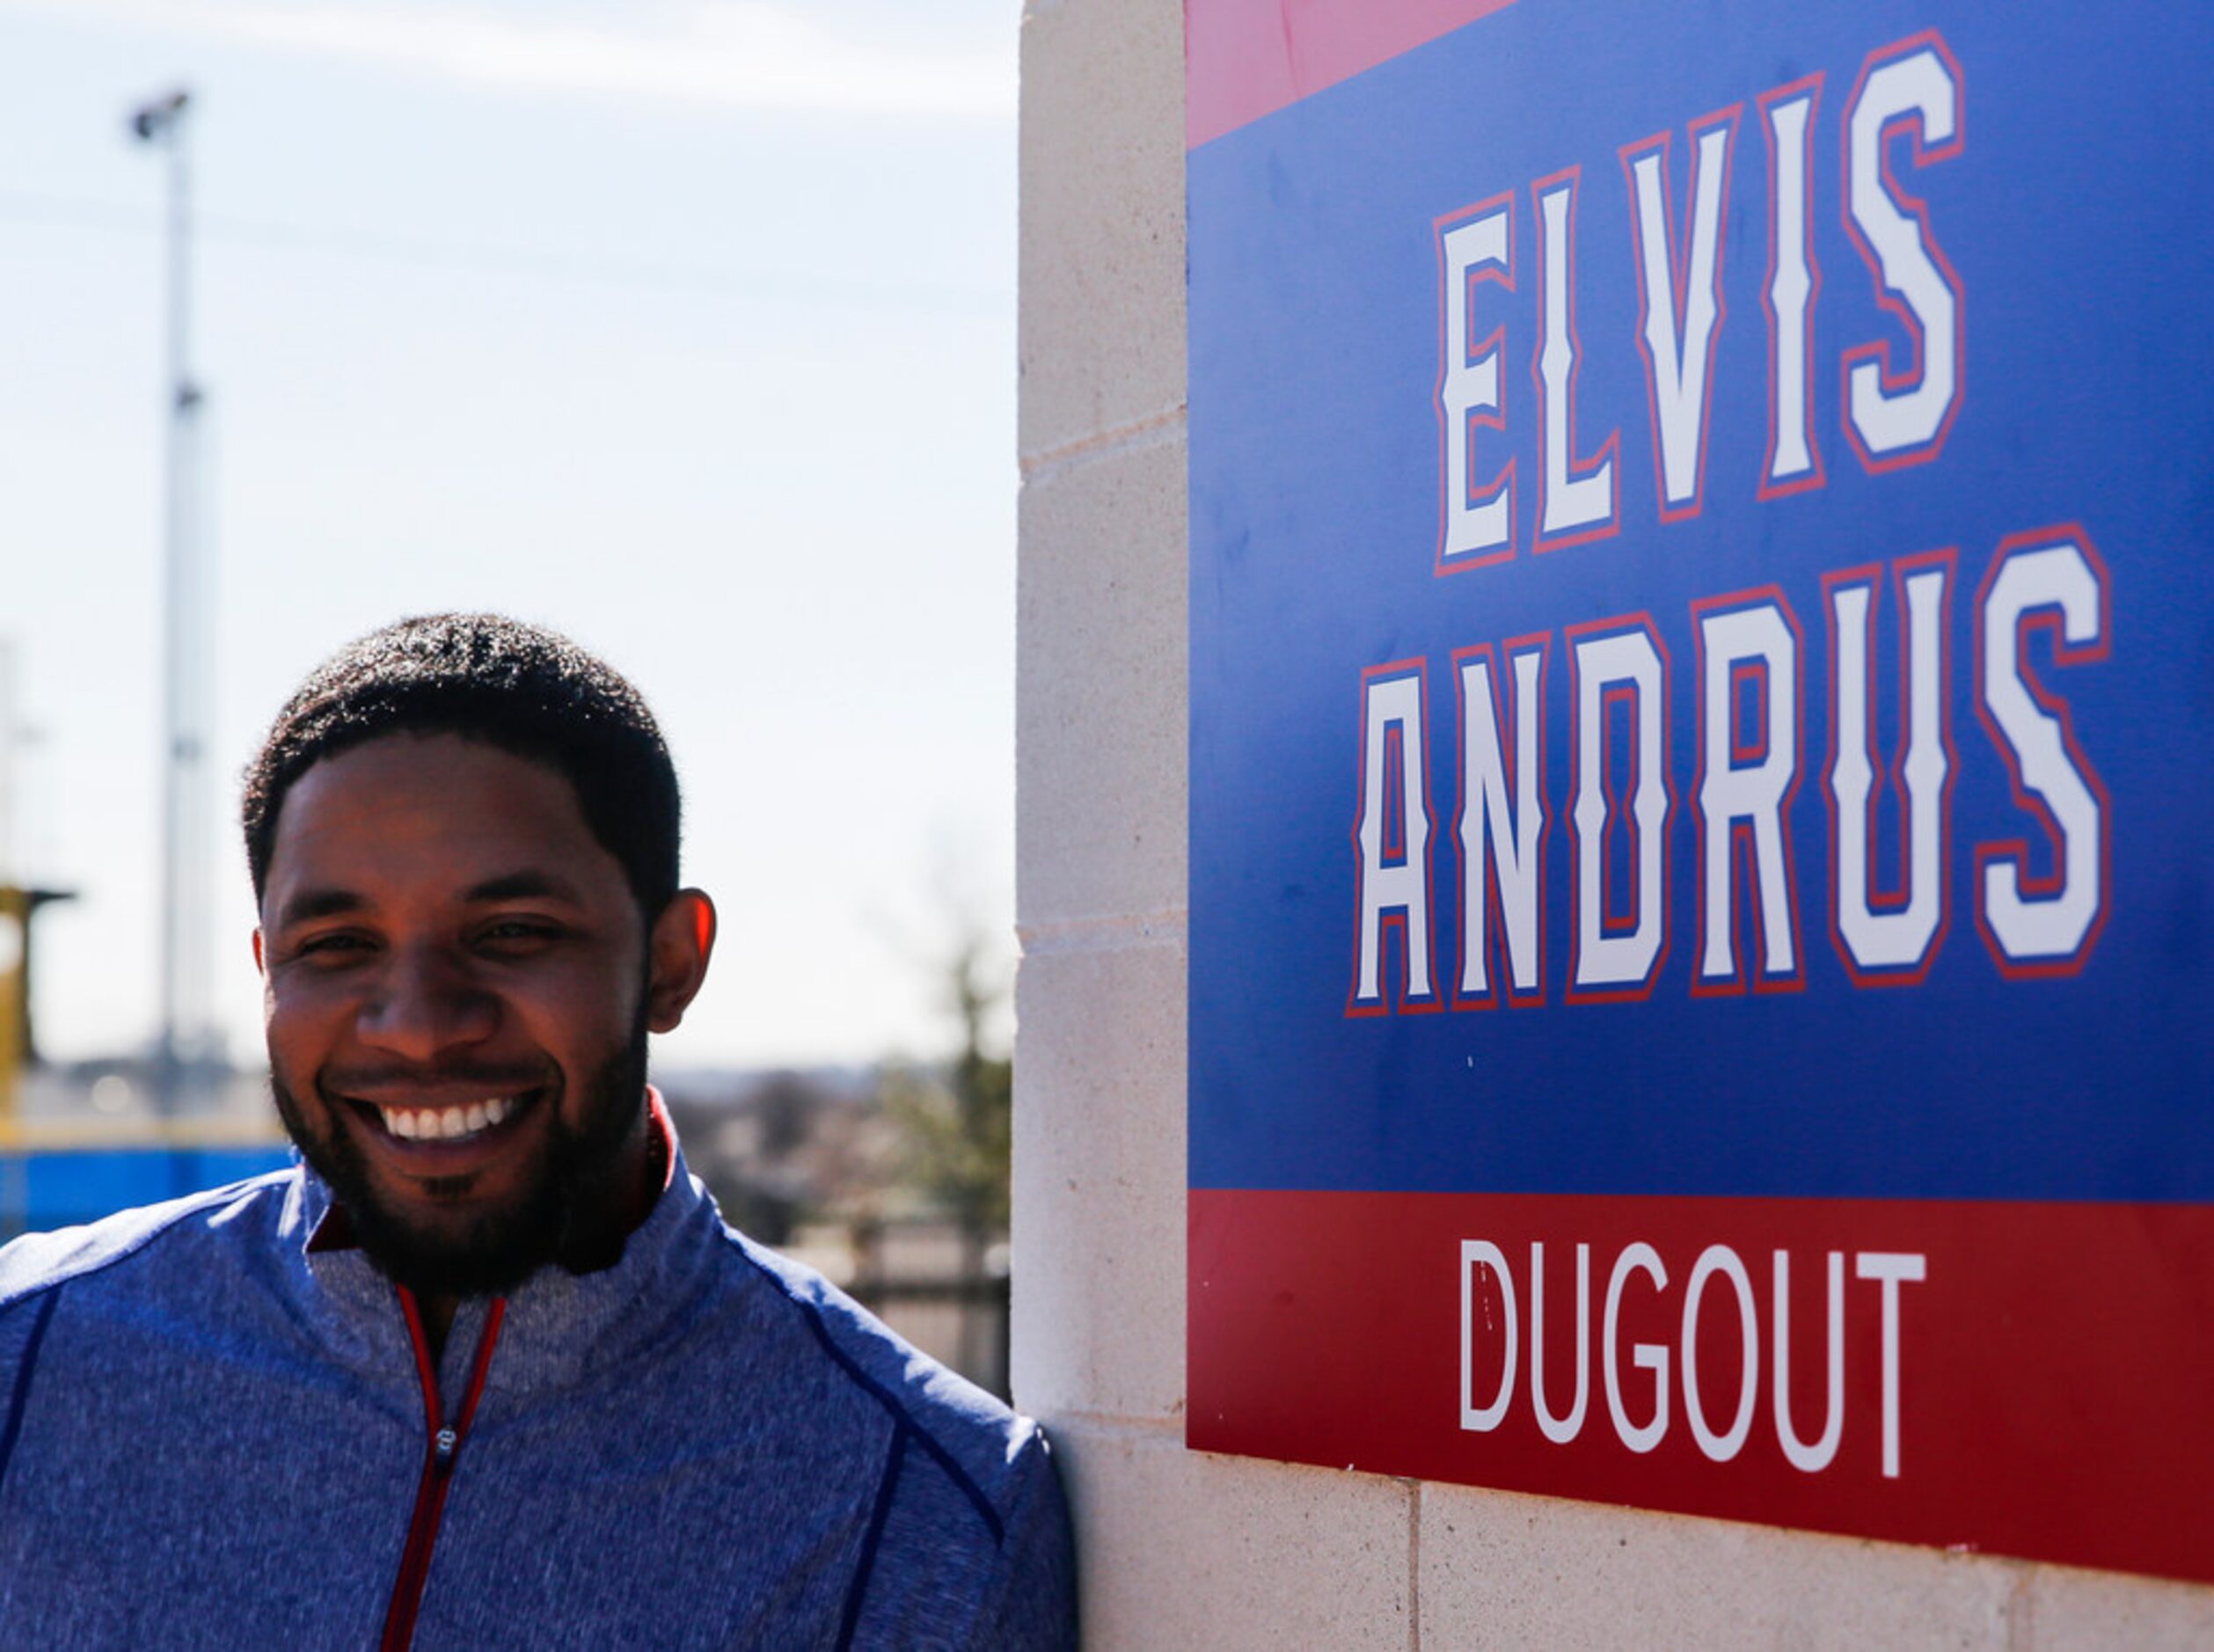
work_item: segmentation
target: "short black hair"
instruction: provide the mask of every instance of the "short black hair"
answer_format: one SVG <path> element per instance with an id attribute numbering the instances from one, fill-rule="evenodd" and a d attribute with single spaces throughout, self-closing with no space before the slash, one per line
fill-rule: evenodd
<path id="1" fill-rule="evenodd" d="M 677 890 L 682 803 L 673 761 L 645 699 L 619 673 L 567 638 L 545 628 L 490 613 L 448 613 L 402 619 L 345 646 L 311 674 L 281 710 L 245 774 L 242 817 L 250 874 L 257 901 L 264 895 L 281 806 L 291 786 L 317 762 L 390 734 L 458 734 L 546 766 L 570 782 L 588 829 L 620 864 L 649 926 Z"/>

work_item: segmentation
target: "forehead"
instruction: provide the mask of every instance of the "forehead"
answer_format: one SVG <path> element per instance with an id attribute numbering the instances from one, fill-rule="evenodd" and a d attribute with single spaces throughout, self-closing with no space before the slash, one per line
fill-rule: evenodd
<path id="1" fill-rule="evenodd" d="M 489 880 L 530 871 L 552 874 L 587 893 L 619 898 L 625 887 L 619 862 L 592 835 L 571 782 L 550 767 L 464 735 L 401 734 L 380 737 L 315 763 L 296 779 L 284 795 L 272 843 L 266 899 L 306 886 L 347 889 L 375 896 L 435 898 L 451 895 Z"/>

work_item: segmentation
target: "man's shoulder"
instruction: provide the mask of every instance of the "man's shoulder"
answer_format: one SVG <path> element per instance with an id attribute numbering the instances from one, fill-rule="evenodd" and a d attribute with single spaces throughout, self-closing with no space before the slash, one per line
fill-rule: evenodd
<path id="1" fill-rule="evenodd" d="M 731 1262 L 767 1297 L 800 1355 L 846 1391 L 858 1407 L 875 1414 L 924 1458 L 932 1462 L 974 1502 L 982 1520 L 997 1533 L 1033 1471 L 1029 1459 L 1043 1454 L 1043 1442 L 1035 1424 L 993 1395 L 910 1344 L 817 1272 L 725 1226 Z"/>
<path id="2" fill-rule="evenodd" d="M 854 1644 L 935 1643 L 951 1622 L 961 1622 L 960 1644 L 982 1648 L 1058 1648 L 1073 1643 L 1073 1567 L 1067 1511 L 1048 1441 L 1035 1422 L 911 1345 L 816 1272 L 725 1227 L 734 1256 L 807 1345 L 818 1371 L 831 1371 L 859 1408 L 882 1421 L 861 1573 L 866 1583 L 851 1601 Z"/>
<path id="3" fill-rule="evenodd" d="M 89 1224 L 24 1235 L 0 1246 L 0 1313 L 74 1282 L 97 1278 L 108 1284 L 144 1276 L 144 1270 L 121 1266 L 138 1260 L 173 1261 L 185 1268 L 201 1269 L 212 1255 L 246 1237 L 273 1230 L 296 1172 L 286 1169 L 162 1202 L 126 1210 Z"/>

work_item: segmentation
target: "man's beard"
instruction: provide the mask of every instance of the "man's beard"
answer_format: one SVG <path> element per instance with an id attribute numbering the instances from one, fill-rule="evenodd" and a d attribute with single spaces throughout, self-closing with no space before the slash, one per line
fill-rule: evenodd
<path id="1" fill-rule="evenodd" d="M 306 1162 L 330 1186 L 350 1224 L 354 1240 L 382 1273 L 420 1295 L 504 1295 L 544 1265 L 559 1262 L 577 1273 L 608 1265 L 619 1256 L 635 1189 L 616 1186 L 617 1178 L 636 1163 L 619 1151 L 645 1105 L 648 1032 L 642 1005 L 628 1039 L 585 1079 L 580 1125 L 572 1127 L 562 1115 L 559 1089 L 551 1089 L 530 1104 L 547 1110 L 543 1136 L 523 1188 L 511 1199 L 441 1230 L 413 1224 L 382 1198 L 354 1138 L 337 1114 L 349 1103 L 321 1097 L 329 1128 L 320 1136 L 310 1129 L 297 1100 L 272 1064 L 270 1084 L 277 1111 Z M 420 1074 L 427 1080 L 449 1081 L 475 1078 L 464 1063 Z"/>

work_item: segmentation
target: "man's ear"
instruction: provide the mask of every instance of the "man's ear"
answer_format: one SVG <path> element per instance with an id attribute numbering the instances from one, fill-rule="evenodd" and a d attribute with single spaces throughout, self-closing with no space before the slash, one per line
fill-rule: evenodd
<path id="1" fill-rule="evenodd" d="M 647 1019 L 649 1030 L 662 1034 L 675 1029 L 704 982 L 717 933 L 717 916 L 712 899 L 700 889 L 678 890 L 654 924 L 648 938 L 650 970 L 647 990 Z"/>

